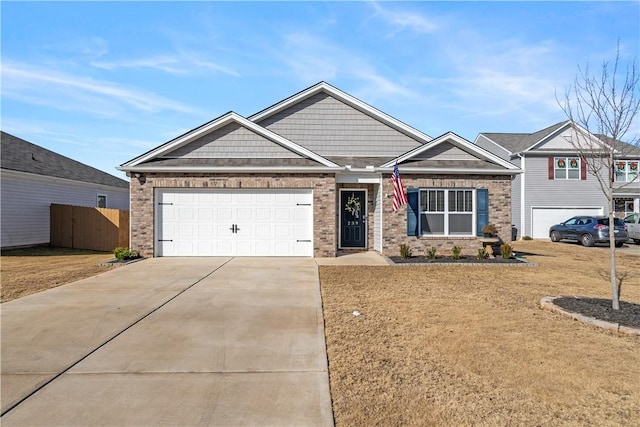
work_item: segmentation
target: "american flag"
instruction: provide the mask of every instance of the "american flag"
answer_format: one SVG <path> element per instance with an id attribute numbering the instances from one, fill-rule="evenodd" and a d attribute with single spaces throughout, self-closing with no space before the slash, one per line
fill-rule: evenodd
<path id="1" fill-rule="evenodd" d="M 396 212 L 400 206 L 407 204 L 407 197 L 402 182 L 399 171 L 398 165 L 396 162 L 393 172 L 392 176 L 393 190 L 393 202 L 392 211 Z"/>

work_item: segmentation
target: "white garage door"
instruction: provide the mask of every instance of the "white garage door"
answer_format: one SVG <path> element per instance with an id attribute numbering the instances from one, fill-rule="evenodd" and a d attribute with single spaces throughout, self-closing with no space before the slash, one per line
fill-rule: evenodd
<path id="1" fill-rule="evenodd" d="M 313 211 L 311 190 L 228 190 L 184 189 L 156 189 L 156 237 L 156 256 L 313 256 L 312 221 Z"/>
<path id="2" fill-rule="evenodd" d="M 581 215 L 595 215 L 593 216 L 603 215 L 603 208 L 592 207 L 578 208 L 548 208 L 534 207 L 532 210 L 532 238 L 549 238 L 549 228 L 553 225 L 560 223 L 574 216 Z"/>

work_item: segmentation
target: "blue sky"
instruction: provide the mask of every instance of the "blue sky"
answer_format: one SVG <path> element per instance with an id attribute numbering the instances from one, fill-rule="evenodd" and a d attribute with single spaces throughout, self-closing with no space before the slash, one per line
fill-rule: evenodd
<path id="1" fill-rule="evenodd" d="M 635 57 L 640 50 L 640 2 L 6 2 L 1 3 L 2 34 L 2 130 L 117 176 L 124 177 L 115 167 L 182 133 L 231 110 L 246 117 L 323 80 L 434 137 L 450 130 L 473 141 L 479 132 L 534 132 L 565 118 L 555 99 L 572 81 L 580 64 L 598 68 L 604 59 L 613 59 L 619 38 L 622 58 Z"/>

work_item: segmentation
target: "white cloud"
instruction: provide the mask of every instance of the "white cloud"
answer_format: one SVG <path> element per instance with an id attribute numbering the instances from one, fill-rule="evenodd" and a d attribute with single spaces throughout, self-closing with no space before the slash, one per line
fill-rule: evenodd
<path id="1" fill-rule="evenodd" d="M 285 40 L 285 54 L 281 54 L 283 62 L 289 65 L 296 77 L 306 83 L 314 83 L 320 81 L 330 81 L 334 79 L 351 79 L 358 82 L 359 89 L 356 90 L 358 96 L 362 96 L 370 101 L 382 97 L 405 97 L 412 96 L 412 91 L 383 75 L 369 59 L 350 51 L 323 38 L 306 33 L 295 33 L 287 36 Z"/>
<path id="2" fill-rule="evenodd" d="M 4 60 L 1 66 L 1 71 L 3 82 L 3 96 L 24 102 L 51 107 L 63 110 L 79 110 L 105 116 L 118 115 L 130 111 L 152 112 L 169 111 L 187 113 L 192 113 L 193 109 L 180 103 L 146 91 L 127 87 L 105 80 L 97 80 L 89 77 L 73 75 L 62 71 L 40 68 L 25 64 Z"/>
<path id="3" fill-rule="evenodd" d="M 124 68 L 133 69 L 141 69 L 145 68 L 158 70 L 175 75 L 189 75 L 204 71 L 227 74 L 238 78 L 240 74 L 231 68 L 223 66 L 202 57 L 198 54 L 194 52 L 183 51 L 173 55 L 161 55 L 144 58 L 116 61 L 94 61 L 89 64 L 100 69 L 112 70 Z"/>
<path id="4" fill-rule="evenodd" d="M 377 2 L 372 3 L 376 16 L 381 18 L 394 28 L 393 35 L 406 29 L 421 34 L 433 33 L 439 29 L 439 26 L 434 22 L 421 14 L 414 12 L 393 10 L 384 8 Z"/>

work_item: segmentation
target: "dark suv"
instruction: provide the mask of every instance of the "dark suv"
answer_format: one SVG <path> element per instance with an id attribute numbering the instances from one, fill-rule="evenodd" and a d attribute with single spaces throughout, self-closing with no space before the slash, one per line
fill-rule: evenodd
<path id="1" fill-rule="evenodd" d="M 551 241 L 556 242 L 563 240 L 571 240 L 578 241 L 584 246 L 592 246 L 596 243 L 609 243 L 609 217 L 575 216 L 562 223 L 552 226 L 549 231 Z M 615 217 L 615 247 L 621 247 L 628 239 L 627 230 L 624 221 Z"/>

